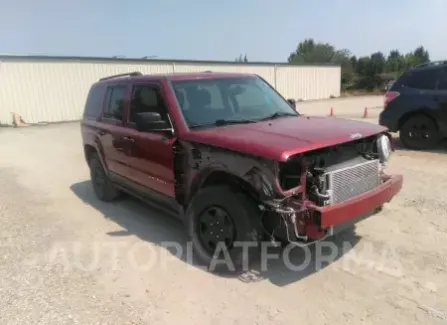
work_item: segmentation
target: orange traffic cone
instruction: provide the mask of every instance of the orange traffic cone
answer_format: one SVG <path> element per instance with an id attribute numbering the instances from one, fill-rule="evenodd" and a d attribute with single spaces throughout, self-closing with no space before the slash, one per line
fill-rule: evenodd
<path id="1" fill-rule="evenodd" d="M 22 118 L 18 113 L 12 112 L 13 125 L 16 127 L 21 127 L 25 126 L 25 125 Z"/>
<path id="2" fill-rule="evenodd" d="M 368 116 L 368 109 L 366 106 L 364 110 L 363 118 L 367 118 Z"/>

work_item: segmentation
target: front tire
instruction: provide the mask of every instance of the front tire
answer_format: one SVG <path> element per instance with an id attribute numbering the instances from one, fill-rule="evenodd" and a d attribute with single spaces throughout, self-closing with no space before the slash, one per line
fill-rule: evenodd
<path id="1" fill-rule="evenodd" d="M 95 193 L 101 201 L 110 202 L 115 200 L 119 197 L 120 193 L 114 186 L 112 182 L 109 178 L 97 154 L 94 154 L 90 159 L 89 163 L 90 173 L 91 179 Z"/>
<path id="2" fill-rule="evenodd" d="M 194 196 L 185 213 L 188 235 L 192 244 L 193 250 L 198 259 L 212 272 L 239 271 L 244 267 L 249 267 L 250 259 L 255 257 L 254 253 L 259 251 L 259 246 L 262 236 L 260 216 L 261 212 L 254 200 L 246 195 L 227 186 L 211 186 L 201 190 Z"/>
<path id="3" fill-rule="evenodd" d="M 424 115 L 419 114 L 411 117 L 405 121 L 400 129 L 400 139 L 403 145 L 409 149 L 418 150 L 422 150 L 431 149 L 435 148 L 438 144 L 440 139 L 440 134 L 437 126 L 435 122 L 430 118 Z"/>

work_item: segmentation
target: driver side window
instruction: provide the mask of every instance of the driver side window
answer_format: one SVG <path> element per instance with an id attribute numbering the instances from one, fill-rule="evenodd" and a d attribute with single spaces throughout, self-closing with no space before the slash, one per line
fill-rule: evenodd
<path id="1" fill-rule="evenodd" d="M 167 115 L 167 109 L 165 103 L 161 94 L 159 85 L 155 84 L 146 84 L 144 85 L 137 85 L 133 86 L 132 92 L 132 96 L 130 106 L 130 111 L 129 122 L 135 123 L 135 117 L 137 113 L 154 112 L 159 113 L 162 119 L 169 122 Z"/>

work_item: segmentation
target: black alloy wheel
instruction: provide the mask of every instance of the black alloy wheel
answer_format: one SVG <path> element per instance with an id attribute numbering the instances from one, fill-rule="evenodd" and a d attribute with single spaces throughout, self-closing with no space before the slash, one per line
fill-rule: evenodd
<path id="1" fill-rule="evenodd" d="M 197 227 L 198 227 L 197 231 L 199 238 L 202 244 L 211 255 L 219 245 L 219 243 L 223 243 L 227 249 L 231 249 L 236 237 L 236 231 L 234 223 L 232 219 L 224 208 L 213 205 L 204 210 L 198 217 Z"/>
<path id="2" fill-rule="evenodd" d="M 418 150 L 431 149 L 437 146 L 439 142 L 440 138 L 438 128 L 434 121 L 430 118 L 424 115 L 415 115 L 406 120 L 403 124 L 400 130 L 400 139 L 404 146 L 410 149 Z"/>
<path id="3" fill-rule="evenodd" d="M 185 223 L 195 256 L 198 258 L 198 262 L 205 264 L 208 270 L 213 272 L 242 270 L 241 268 L 257 258 L 260 248 L 260 243 L 263 234 L 260 219 L 262 213 L 253 198 L 242 192 L 238 188 L 223 184 L 204 188 L 195 194 L 188 206 L 185 215 Z M 244 248 L 244 243 L 250 245 Z"/>

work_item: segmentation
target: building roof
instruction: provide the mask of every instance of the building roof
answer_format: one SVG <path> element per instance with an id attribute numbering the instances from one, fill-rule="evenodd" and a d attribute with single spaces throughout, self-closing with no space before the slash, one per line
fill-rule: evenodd
<path id="1" fill-rule="evenodd" d="M 266 66 L 270 66 L 274 65 L 279 66 L 329 66 L 339 67 L 339 64 L 327 63 L 309 63 L 301 64 L 282 62 L 247 62 L 225 61 L 188 60 L 165 59 L 145 58 L 106 57 L 70 56 L 57 56 L 35 55 L 18 55 L 0 54 L 0 61 L 18 61 L 27 62 L 31 61 L 50 62 L 93 62 L 116 63 L 139 64 L 145 63 L 160 64 L 170 64 L 174 63 L 183 64 L 207 64 L 211 65 L 216 64 L 239 65 L 248 65 L 257 66 L 261 65 Z"/>

